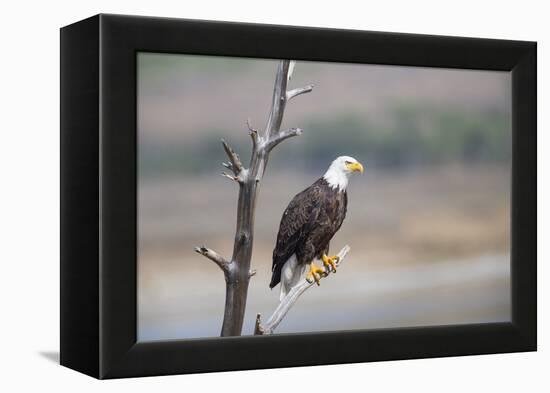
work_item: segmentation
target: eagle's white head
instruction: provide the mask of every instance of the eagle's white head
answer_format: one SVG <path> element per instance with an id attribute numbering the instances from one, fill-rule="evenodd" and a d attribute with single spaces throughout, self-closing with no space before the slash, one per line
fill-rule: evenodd
<path id="1" fill-rule="evenodd" d="M 358 162 L 355 158 L 347 156 L 340 156 L 333 161 L 326 172 L 323 177 L 332 189 L 338 188 L 340 191 L 344 191 L 347 187 L 350 175 L 355 172 L 359 172 L 363 173 L 364 170 L 362 164 Z"/>

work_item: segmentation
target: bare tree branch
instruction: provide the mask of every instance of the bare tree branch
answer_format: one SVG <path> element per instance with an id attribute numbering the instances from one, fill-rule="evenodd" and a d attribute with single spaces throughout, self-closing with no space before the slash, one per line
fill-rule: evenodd
<path id="1" fill-rule="evenodd" d="M 236 176 L 240 176 L 239 175 L 243 169 L 243 167 L 239 157 L 234 151 L 226 142 L 226 141 L 222 139 L 222 144 L 227 155 L 230 161 L 231 167 L 231 168 Z"/>
<path id="2" fill-rule="evenodd" d="M 252 145 L 252 150 L 255 151 L 257 150 L 258 142 L 258 130 L 253 128 L 251 124 L 250 118 L 248 118 L 247 121 L 247 126 L 249 130 L 250 138 L 251 136 L 253 147 Z"/>
<path id="3" fill-rule="evenodd" d="M 231 263 L 214 251 L 203 246 L 201 247 L 195 247 L 195 252 L 196 252 L 206 257 L 217 264 L 222 270 L 226 275 L 230 271 L 230 267 Z"/>
<path id="4" fill-rule="evenodd" d="M 302 294 L 308 289 L 312 287 L 315 282 L 316 281 L 310 282 L 304 278 L 285 296 L 266 323 L 262 324 L 261 319 L 261 315 L 257 313 L 254 335 L 265 335 L 272 334 L 274 331 L 297 301 Z M 337 255 L 340 258 L 336 264 L 337 268 L 343 261 L 350 250 L 350 246 L 346 245 L 340 251 Z M 327 271 L 321 278 L 327 277 L 332 271 Z"/>
<path id="5" fill-rule="evenodd" d="M 272 107 L 266 127 L 266 136 L 268 140 L 277 134 L 281 125 L 286 105 L 286 100 L 288 76 L 290 61 L 285 60 L 280 62 L 277 72 L 276 77 L 272 100 Z"/>
<path id="6" fill-rule="evenodd" d="M 300 88 L 287 92 L 287 85 L 289 79 L 290 60 L 282 60 L 278 66 L 274 85 L 271 109 L 265 130 L 262 134 L 252 127 L 248 119 L 247 124 L 252 142 L 252 152 L 249 167 L 244 168 L 238 156 L 228 144 L 222 140 L 223 147 L 229 159 L 229 163 L 222 164 L 232 171 L 233 175 L 223 172 L 223 176 L 240 183 L 237 207 L 237 219 L 233 252 L 230 263 L 217 254 L 203 247 L 195 249 L 197 252 L 216 262 L 226 273 L 226 293 L 224 315 L 221 332 L 221 336 L 237 336 L 241 334 L 245 311 L 249 281 L 256 271 L 250 269 L 253 243 L 255 208 L 257 195 L 271 151 L 274 147 L 284 140 L 301 133 L 300 129 L 296 128 L 281 132 L 280 129 L 287 101 L 292 97 L 311 91 L 310 87 Z"/>
<path id="7" fill-rule="evenodd" d="M 222 162 L 222 166 L 223 166 L 228 169 L 232 171 L 233 171 L 233 165 L 232 167 L 231 163 Z"/>
<path id="8" fill-rule="evenodd" d="M 243 182 L 240 180 L 238 176 L 234 176 L 229 174 L 225 172 L 222 172 L 221 174 L 222 176 L 238 183 L 239 183 Z"/>
<path id="9" fill-rule="evenodd" d="M 289 63 L 289 65 L 287 79 L 289 81 L 291 80 L 296 63 L 296 61 L 295 60 L 291 60 Z"/>
<path id="10" fill-rule="evenodd" d="M 298 128 L 293 128 L 291 129 L 282 131 L 277 135 L 270 140 L 268 142 L 266 146 L 266 151 L 270 151 L 276 146 L 283 141 L 289 138 L 296 136 L 300 136 L 303 132 L 302 129 Z"/>
<path id="11" fill-rule="evenodd" d="M 306 86 L 288 91 L 286 95 L 287 101 L 289 101 L 293 98 L 299 95 L 308 93 L 312 91 L 314 86 L 312 85 L 308 85 Z"/>

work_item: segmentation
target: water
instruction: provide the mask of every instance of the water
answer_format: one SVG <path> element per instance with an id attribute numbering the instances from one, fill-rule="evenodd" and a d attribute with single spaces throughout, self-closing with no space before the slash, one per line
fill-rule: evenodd
<path id="1" fill-rule="evenodd" d="M 314 286 L 304 293 L 277 329 L 276 333 L 287 333 L 441 325 L 509 321 L 511 316 L 509 255 L 503 254 L 410 265 L 398 265 L 383 267 L 365 262 L 357 272 L 356 263 L 347 266 L 345 260 L 337 273 L 323 280 L 320 287 Z M 144 341 L 218 336 L 223 310 L 223 296 L 213 295 L 205 284 L 196 280 L 197 302 L 182 302 L 181 312 L 167 316 L 158 308 L 144 308 L 140 321 L 139 340 Z M 278 300 L 278 288 L 269 291 L 262 281 L 267 277 L 255 277 L 251 284 L 243 334 L 252 334 L 256 312 L 261 312 L 265 320 L 275 308 Z M 211 285 L 223 288 L 221 277 L 211 279 Z M 164 304 L 168 308 L 177 309 L 177 305 Z M 172 302 L 178 302 L 177 296 L 172 298 Z M 214 296 L 220 297 L 214 302 Z"/>

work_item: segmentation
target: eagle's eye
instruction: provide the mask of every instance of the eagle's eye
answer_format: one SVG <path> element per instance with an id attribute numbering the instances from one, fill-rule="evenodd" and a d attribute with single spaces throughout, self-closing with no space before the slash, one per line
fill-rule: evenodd
<path id="1" fill-rule="evenodd" d="M 352 164 L 352 162 L 350 161 L 345 161 L 345 164 L 348 165 Z"/>

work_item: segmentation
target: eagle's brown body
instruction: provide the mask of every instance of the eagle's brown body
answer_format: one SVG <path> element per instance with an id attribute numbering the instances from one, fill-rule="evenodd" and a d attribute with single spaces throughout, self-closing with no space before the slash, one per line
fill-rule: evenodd
<path id="1" fill-rule="evenodd" d="M 347 194 L 345 190 L 330 186 L 324 178 L 320 178 L 309 187 L 295 196 L 289 204 L 284 213 L 281 220 L 275 248 L 273 254 L 272 276 L 270 285 L 271 289 L 281 281 L 281 271 L 285 263 L 295 254 L 299 266 L 303 266 L 312 262 L 315 258 L 319 259 L 324 254 L 328 254 L 330 240 L 342 225 L 347 212 Z"/>

